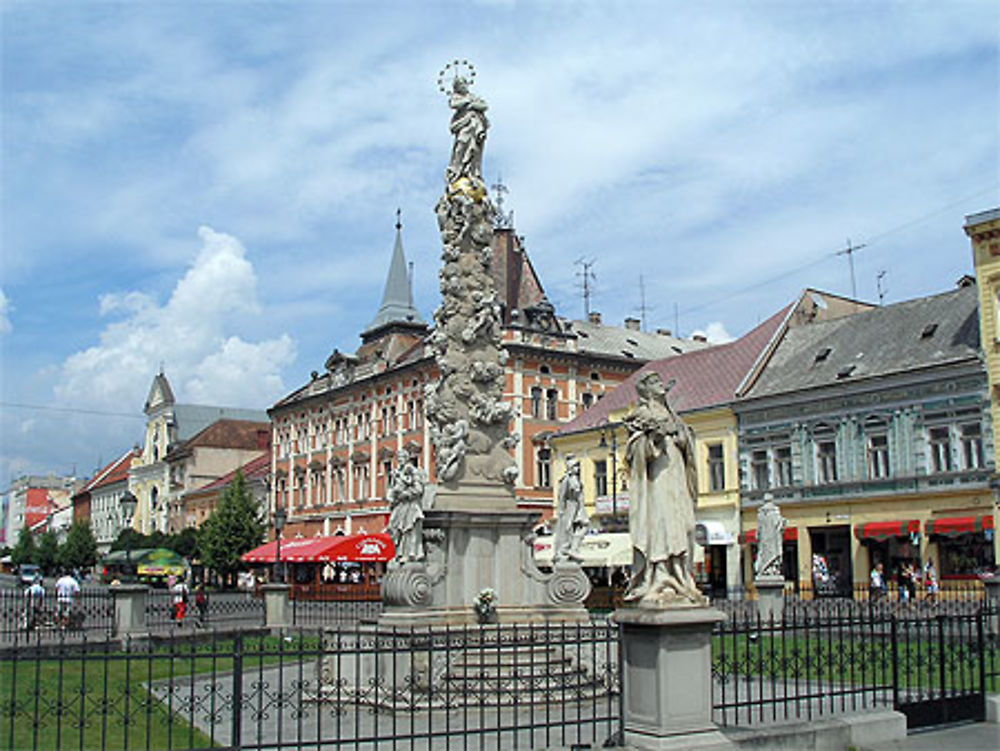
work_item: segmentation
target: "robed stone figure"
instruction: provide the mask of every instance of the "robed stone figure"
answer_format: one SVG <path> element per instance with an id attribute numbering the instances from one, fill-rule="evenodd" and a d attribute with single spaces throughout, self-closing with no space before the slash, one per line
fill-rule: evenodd
<path id="1" fill-rule="evenodd" d="M 581 470 L 579 458 L 571 457 L 567 459 L 567 470 L 560 483 L 558 491 L 557 514 L 554 541 L 554 563 L 570 561 L 579 562 L 583 559 L 580 554 L 580 545 L 589 527 L 590 521 L 584 506 L 582 481 L 580 475 Z"/>
<path id="2" fill-rule="evenodd" d="M 656 608 L 705 603 L 691 574 L 695 521 L 694 507 L 697 498 L 693 434 L 668 403 L 666 388 L 657 372 L 649 372 L 637 382 L 638 406 L 624 421 L 629 431 L 626 457 L 630 470 L 630 496 L 629 527 L 633 548 L 633 573 L 624 598 L 642 607 Z"/>

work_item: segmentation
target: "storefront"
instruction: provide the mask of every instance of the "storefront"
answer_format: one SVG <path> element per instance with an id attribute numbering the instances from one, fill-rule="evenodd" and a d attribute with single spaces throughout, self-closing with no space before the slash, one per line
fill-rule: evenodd
<path id="1" fill-rule="evenodd" d="M 854 525 L 854 536 L 867 551 L 869 571 L 879 563 L 883 564 L 884 573 L 888 580 L 898 580 L 903 567 L 907 565 L 911 566 L 918 572 L 922 570 L 920 543 L 920 522 L 916 519 L 895 521 L 877 521 L 858 524 Z"/>
<path id="2" fill-rule="evenodd" d="M 975 515 L 977 516 L 945 517 L 928 520 L 925 524 L 925 532 L 930 542 L 936 545 L 938 557 L 938 572 L 942 579 L 958 579 L 975 577 L 981 572 L 994 570 L 996 566 L 994 546 L 994 520 L 992 515 Z"/>
<path id="3" fill-rule="evenodd" d="M 811 580 L 814 593 L 823 596 L 850 596 L 853 591 L 853 571 L 850 527 L 846 524 L 826 527 L 813 527 L 808 529 L 812 554 L 811 569 Z"/>
<path id="4" fill-rule="evenodd" d="M 700 569 L 696 567 L 696 575 L 705 594 L 713 598 L 726 598 L 728 590 L 728 558 L 729 550 L 737 542 L 720 521 L 703 521 L 697 523 L 695 529 L 695 543 L 702 547 L 704 554 Z"/>

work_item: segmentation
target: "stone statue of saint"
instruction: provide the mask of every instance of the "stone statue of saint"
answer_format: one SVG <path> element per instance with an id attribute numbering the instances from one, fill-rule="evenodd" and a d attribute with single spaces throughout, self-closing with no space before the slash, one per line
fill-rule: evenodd
<path id="1" fill-rule="evenodd" d="M 693 434 L 670 406 L 667 399 L 668 390 L 657 373 L 649 372 L 637 382 L 638 406 L 624 421 L 629 431 L 626 456 L 630 471 L 630 496 L 629 527 L 633 548 L 633 570 L 625 598 L 641 607 L 660 608 L 675 605 L 703 604 L 704 600 L 691 574 L 695 524 L 696 478 Z"/>
<path id="2" fill-rule="evenodd" d="M 561 480 L 558 491 L 557 514 L 554 542 L 554 562 L 582 561 L 579 551 L 581 542 L 589 527 L 590 521 L 584 506 L 582 482 L 580 476 L 581 468 L 579 458 L 571 457 L 567 459 L 566 473 Z"/>
<path id="3" fill-rule="evenodd" d="M 488 108 L 484 100 L 470 91 L 468 81 L 460 76 L 456 76 L 453 81 L 452 92 L 449 98 L 449 105 L 454 111 L 449 129 L 454 137 L 453 151 L 447 173 L 449 184 L 461 177 L 482 178 L 482 160 L 487 131 L 489 124 L 485 113 Z"/>
<path id="4" fill-rule="evenodd" d="M 757 552 L 754 564 L 755 577 L 782 576 L 783 542 L 784 532 L 787 522 L 781 515 L 779 508 L 770 497 L 766 497 L 764 502 L 758 510 L 757 525 Z"/>
<path id="5" fill-rule="evenodd" d="M 387 494 L 391 509 L 388 530 L 396 549 L 395 562 L 400 563 L 423 561 L 425 557 L 423 542 L 423 521 L 424 517 L 423 504 L 427 482 L 426 474 L 411 463 L 409 453 L 401 449 L 397 455 L 397 467 L 392 473 Z"/>

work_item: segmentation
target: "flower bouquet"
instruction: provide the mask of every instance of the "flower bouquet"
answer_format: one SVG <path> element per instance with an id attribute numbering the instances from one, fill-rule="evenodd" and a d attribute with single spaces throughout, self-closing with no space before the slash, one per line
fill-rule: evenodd
<path id="1" fill-rule="evenodd" d="M 488 623 L 493 621 L 496 615 L 498 598 L 496 592 L 491 588 L 487 588 L 480 591 L 473 603 L 473 604 L 479 623 Z"/>

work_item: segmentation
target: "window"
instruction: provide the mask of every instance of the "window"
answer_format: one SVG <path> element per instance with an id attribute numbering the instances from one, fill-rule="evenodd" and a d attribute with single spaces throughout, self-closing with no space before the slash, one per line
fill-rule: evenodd
<path id="1" fill-rule="evenodd" d="M 532 387 L 530 394 L 531 394 L 531 417 L 540 419 L 541 415 L 542 390 L 538 387 Z"/>
<path id="2" fill-rule="evenodd" d="M 581 397 L 581 402 L 584 409 L 589 408 L 593 403 L 593 394 L 589 392 L 584 392 Z"/>
<path id="3" fill-rule="evenodd" d="M 793 484 L 792 477 L 792 464 L 791 449 L 788 445 L 781 447 L 777 447 L 774 452 L 775 479 L 777 487 L 788 487 Z"/>
<path id="4" fill-rule="evenodd" d="M 770 483 L 768 461 L 768 455 L 766 450 L 761 449 L 753 451 L 751 457 L 751 472 L 753 483 L 753 489 L 758 490 L 765 490 L 770 487 Z"/>
<path id="5" fill-rule="evenodd" d="M 551 487 L 551 452 L 549 448 L 545 447 L 539 447 L 536 453 L 536 471 L 535 484 L 539 487 Z"/>
<path id="6" fill-rule="evenodd" d="M 407 404 L 407 429 L 412 431 L 416 429 L 416 403 L 410 399 Z"/>
<path id="7" fill-rule="evenodd" d="M 594 462 L 594 474 L 596 493 L 597 496 L 607 496 L 608 492 L 607 475 L 607 464 L 606 460 L 598 460 Z"/>
<path id="8" fill-rule="evenodd" d="M 978 469 L 984 467 L 981 428 L 980 423 L 968 423 L 960 426 L 962 451 L 963 461 L 965 469 Z"/>
<path id="9" fill-rule="evenodd" d="M 890 473 L 889 462 L 889 452 L 887 435 L 883 434 L 875 434 L 869 436 L 867 450 L 867 467 L 869 479 L 883 479 L 889 477 Z"/>
<path id="10" fill-rule="evenodd" d="M 539 369 L 540 374 L 550 374 L 550 368 L 548 365 L 542 364 Z"/>
<path id="11" fill-rule="evenodd" d="M 557 420 L 558 391 L 555 389 L 549 389 L 546 394 L 546 418 L 549 420 Z"/>
<path id="12" fill-rule="evenodd" d="M 708 448 L 709 487 L 711 491 L 715 492 L 724 490 L 725 486 L 725 470 L 723 448 L 722 444 L 712 444 Z"/>
<path id="13" fill-rule="evenodd" d="M 385 477 L 388 483 L 390 477 L 393 469 L 391 461 L 384 461 L 382 466 L 382 470 Z"/>
<path id="14" fill-rule="evenodd" d="M 931 469 L 933 473 L 949 472 L 953 470 L 951 457 L 949 427 L 937 427 L 930 429 L 929 433 L 931 457 Z"/>
<path id="15" fill-rule="evenodd" d="M 836 445 L 834 440 L 821 440 L 817 442 L 817 481 L 820 483 L 832 483 L 837 481 L 836 452 Z"/>

